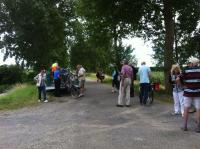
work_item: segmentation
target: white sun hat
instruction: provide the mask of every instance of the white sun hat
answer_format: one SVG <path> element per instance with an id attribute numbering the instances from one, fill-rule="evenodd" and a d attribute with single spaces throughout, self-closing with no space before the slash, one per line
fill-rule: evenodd
<path id="1" fill-rule="evenodd" d="M 191 64 L 197 65 L 199 63 L 199 59 L 195 57 L 191 56 L 188 60 L 188 62 L 193 63 Z"/>

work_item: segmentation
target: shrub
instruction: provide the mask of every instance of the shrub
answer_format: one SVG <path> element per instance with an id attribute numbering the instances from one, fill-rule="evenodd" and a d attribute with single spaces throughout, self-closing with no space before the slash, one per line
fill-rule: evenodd
<path id="1" fill-rule="evenodd" d="M 0 84 L 4 84 L 3 85 L 7 84 L 12 85 L 10 84 L 15 84 L 21 82 L 22 82 L 22 75 L 23 71 L 19 66 L 15 65 L 3 65 L 1 66 L 0 67 Z"/>

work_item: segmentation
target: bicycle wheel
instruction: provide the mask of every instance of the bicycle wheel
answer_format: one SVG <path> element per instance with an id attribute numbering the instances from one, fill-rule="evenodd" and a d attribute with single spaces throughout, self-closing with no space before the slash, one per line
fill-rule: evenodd
<path id="1" fill-rule="evenodd" d="M 154 95 L 152 90 L 148 92 L 148 95 L 146 103 L 147 105 L 151 105 L 152 104 L 154 99 L 153 95 Z"/>
<path id="2" fill-rule="evenodd" d="M 79 96 L 79 89 L 75 87 L 72 87 L 71 90 L 71 94 L 72 98 L 78 98 Z"/>

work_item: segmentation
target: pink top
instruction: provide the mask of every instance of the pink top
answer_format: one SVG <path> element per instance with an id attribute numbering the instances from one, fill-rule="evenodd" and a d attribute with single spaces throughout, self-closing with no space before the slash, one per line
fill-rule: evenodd
<path id="1" fill-rule="evenodd" d="M 127 65 L 123 65 L 121 71 L 121 72 L 123 75 L 124 76 L 130 78 L 132 78 L 133 74 L 133 71 L 131 66 Z"/>

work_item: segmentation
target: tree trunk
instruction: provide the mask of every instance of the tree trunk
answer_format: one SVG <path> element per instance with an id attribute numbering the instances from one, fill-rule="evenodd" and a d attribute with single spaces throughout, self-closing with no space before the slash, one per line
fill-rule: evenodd
<path id="1" fill-rule="evenodd" d="M 165 85 L 166 92 L 169 93 L 171 92 L 171 86 L 169 82 L 168 78 L 172 63 L 173 63 L 173 52 L 174 34 L 174 26 L 173 15 L 173 11 L 172 0 L 163 0 L 164 8 L 164 14 L 165 32 L 165 41 L 164 58 L 164 67 Z"/>
<path id="2" fill-rule="evenodd" d="M 115 25 L 114 30 L 114 47 L 115 53 L 114 51 L 115 55 L 115 64 L 118 68 L 119 70 L 121 66 L 120 65 L 119 57 L 118 50 L 118 44 L 117 46 L 118 38 L 117 29 L 117 25 Z"/>
<path id="3" fill-rule="evenodd" d="M 175 55 L 176 63 L 179 63 L 179 56 L 178 45 L 177 32 L 175 18 L 175 13 L 174 15 L 174 45 Z"/>

